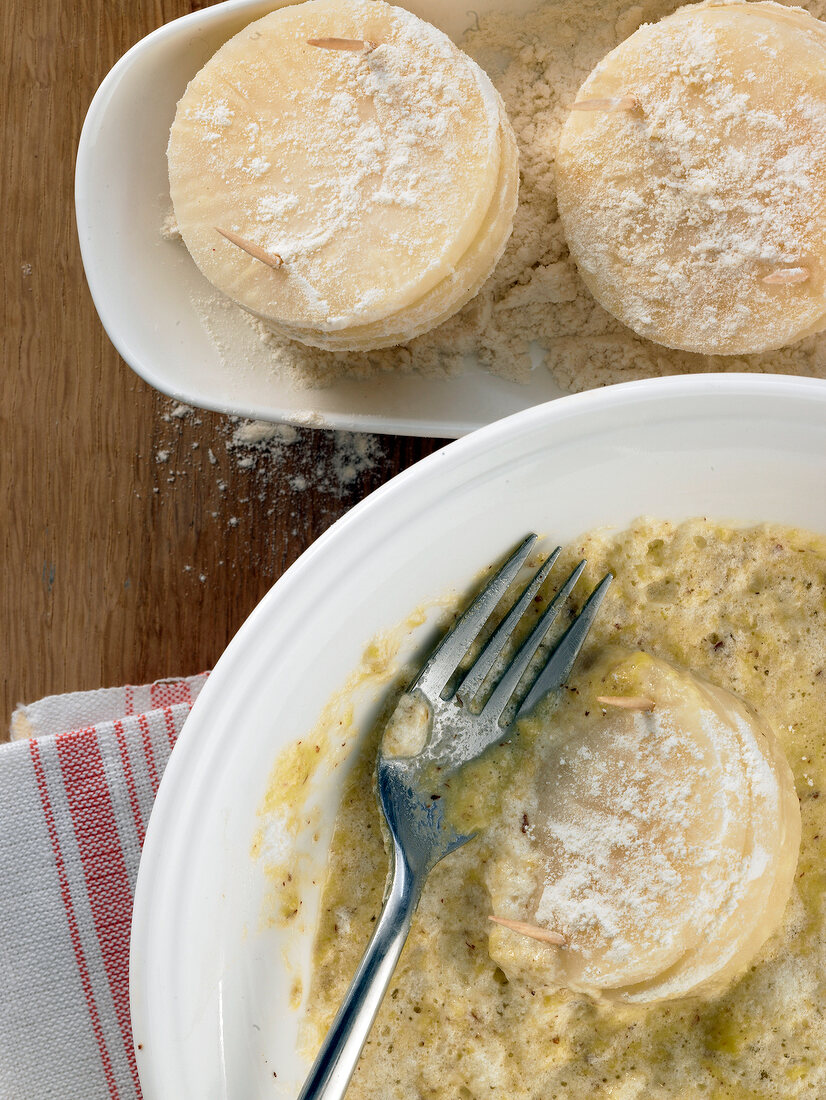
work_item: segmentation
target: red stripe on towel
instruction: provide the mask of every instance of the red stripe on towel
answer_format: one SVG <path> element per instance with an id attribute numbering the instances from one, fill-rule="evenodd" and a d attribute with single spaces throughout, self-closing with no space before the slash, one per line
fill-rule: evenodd
<path id="1" fill-rule="evenodd" d="M 148 720 L 145 714 L 138 715 L 139 726 L 142 736 L 142 741 L 145 753 L 148 772 L 152 788 L 153 799 L 157 794 L 159 781 L 153 746 L 151 740 Z"/>
<path id="2" fill-rule="evenodd" d="M 55 860 L 62 900 L 66 914 L 70 936 L 92 1026 L 95 1035 L 110 1096 L 117 1100 L 118 1094 L 110 1059 L 106 1046 L 92 989 L 87 962 L 82 945 L 60 845 L 37 740 L 33 738 L 28 742 L 41 803 Z"/>
<path id="3" fill-rule="evenodd" d="M 136 1092 L 141 1096 L 132 1037 L 129 1004 L 129 953 L 131 918 L 133 899 L 102 759 L 96 739 L 90 739 L 93 729 L 79 733 L 59 734 L 55 740 L 62 778 L 80 854 L 89 901 L 119 1028 L 123 1039 Z"/>
<path id="4" fill-rule="evenodd" d="M 192 703 L 191 690 L 189 684 L 183 679 L 182 681 L 167 681 L 154 683 L 150 689 L 150 698 L 153 709 L 161 709 L 179 703 Z"/>
<path id="5" fill-rule="evenodd" d="M 170 748 L 174 748 L 177 737 L 174 720 L 170 706 L 164 708 L 164 716 Z"/>
<path id="6" fill-rule="evenodd" d="M 121 759 L 122 766 L 134 822 L 139 844 L 142 849 L 145 837 L 145 832 L 130 758 L 124 729 L 121 721 L 115 720 L 114 728 Z"/>

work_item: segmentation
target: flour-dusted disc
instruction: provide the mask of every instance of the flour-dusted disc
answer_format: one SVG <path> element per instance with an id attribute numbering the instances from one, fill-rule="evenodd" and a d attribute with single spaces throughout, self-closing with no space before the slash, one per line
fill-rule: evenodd
<path id="1" fill-rule="evenodd" d="M 168 148 L 171 194 L 181 235 L 198 266 L 216 286 L 253 313 L 283 326 L 328 332 L 380 322 L 417 301 L 450 275 L 477 238 L 495 196 L 501 163 L 500 101 L 487 76 L 441 32 L 404 10 L 376 0 L 310 0 L 274 12 L 250 25 L 223 46 L 192 80 L 178 106 Z M 284 261 L 273 269 L 217 234 L 219 226 Z M 309 40 L 331 38 L 366 42 L 365 50 L 338 50 L 309 45 Z"/>
<path id="2" fill-rule="evenodd" d="M 593 109 L 573 109 L 562 131 L 556 165 L 559 206 L 570 250 L 584 280 L 600 304 L 636 332 L 666 346 L 711 354 L 742 354 L 779 348 L 826 327 L 826 26 L 803 11 L 770 2 L 690 5 L 653 25 L 644 25 L 602 60 L 579 91 L 577 102 Z"/>

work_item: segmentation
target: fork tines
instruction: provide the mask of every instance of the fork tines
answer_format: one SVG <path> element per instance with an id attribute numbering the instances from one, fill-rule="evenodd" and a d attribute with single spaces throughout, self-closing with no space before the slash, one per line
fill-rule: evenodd
<path id="1" fill-rule="evenodd" d="M 455 692 L 445 694 L 445 689 L 463 659 L 529 556 L 538 538 L 532 533 L 517 548 L 478 595 L 437 647 L 409 689 L 417 689 L 432 700 L 453 698 L 468 707 L 491 673 L 561 552 L 559 547 L 546 557 L 464 676 Z M 568 676 L 613 577 L 609 572 L 593 591 L 580 612 L 556 644 L 543 666 L 536 674 L 519 707 L 517 718 L 526 715 L 543 696 L 562 685 Z M 479 715 L 498 723 L 510 703 L 556 618 L 584 569 L 587 562 L 582 559 L 567 577 L 499 679 Z"/>
<path id="2" fill-rule="evenodd" d="M 590 595 L 578 615 L 565 632 L 549 656 L 519 707 L 516 717 L 522 717 L 529 713 L 544 695 L 562 686 L 566 681 L 598 611 L 613 577 L 612 573 L 607 573 Z M 583 559 L 582 568 L 587 563 Z"/>

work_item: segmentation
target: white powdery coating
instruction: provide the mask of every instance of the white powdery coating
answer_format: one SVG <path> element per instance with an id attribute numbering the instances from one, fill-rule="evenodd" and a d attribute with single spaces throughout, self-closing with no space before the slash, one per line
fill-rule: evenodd
<path id="1" fill-rule="evenodd" d="M 207 101 L 192 112 L 192 117 L 209 125 L 227 128 L 233 123 L 234 113 L 224 99 L 216 101 Z"/>
<path id="2" fill-rule="evenodd" d="M 687 928 L 700 935 L 723 903 L 727 883 L 718 884 L 720 867 L 727 867 L 730 876 L 738 876 L 737 855 L 727 844 L 731 796 L 737 794 L 738 777 L 727 771 L 714 778 L 716 790 L 699 798 L 708 778 L 705 757 L 690 733 L 676 731 L 667 711 L 656 710 L 650 715 L 637 714 L 617 724 L 612 731 L 612 750 L 609 756 L 593 754 L 587 745 L 569 746 L 553 768 L 553 804 L 546 803 L 541 829 L 553 857 L 537 909 L 538 922 L 563 932 L 586 958 L 599 955 L 592 977 L 598 983 L 600 973 L 648 951 L 681 949 Z M 686 867 L 694 868 L 712 864 L 718 871 L 700 894 L 684 883 Z M 714 738 L 730 740 L 730 733 L 708 715 L 705 730 Z M 711 818 L 720 822 L 719 841 L 714 845 L 704 824 Z M 722 748 L 719 755 L 724 761 L 729 753 Z"/>
<path id="3" fill-rule="evenodd" d="M 293 193 L 273 194 L 263 196 L 258 202 L 257 215 L 261 222 L 269 222 L 298 207 L 298 197 Z"/>
<path id="4" fill-rule="evenodd" d="M 236 165 L 238 167 L 248 175 L 255 178 L 259 178 L 265 175 L 272 167 L 271 162 L 262 156 L 254 156 L 254 157 L 239 160 Z"/>

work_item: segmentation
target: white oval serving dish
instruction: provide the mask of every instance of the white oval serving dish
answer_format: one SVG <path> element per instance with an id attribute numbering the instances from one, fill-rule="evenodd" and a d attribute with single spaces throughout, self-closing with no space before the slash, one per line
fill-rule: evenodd
<path id="1" fill-rule="evenodd" d="M 561 395 L 547 370 L 535 370 L 527 386 L 505 381 L 471 362 L 465 375 L 443 379 L 389 373 L 367 381 L 345 380 L 321 390 L 296 390 L 269 369 L 254 369 L 247 361 L 259 339 L 250 328 L 234 325 L 220 337 L 228 347 L 222 356 L 200 319 L 201 304 L 216 295 L 180 243 L 161 239 L 161 225 L 170 208 L 166 148 L 176 105 L 187 84 L 219 46 L 249 22 L 284 4 L 274 0 L 229 0 L 166 24 L 136 44 L 108 73 L 90 105 L 78 147 L 75 188 L 77 223 L 83 262 L 92 297 L 107 334 L 124 360 L 152 386 L 185 403 L 242 416 L 356 430 L 453 438 L 498 418 Z M 412 0 L 404 5 L 459 40 L 477 13 L 503 6 L 501 0 L 481 0 L 472 9 L 457 0 Z M 529 9 L 533 0 L 510 0 L 509 7 Z"/>

